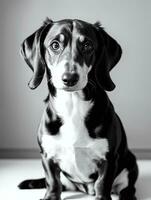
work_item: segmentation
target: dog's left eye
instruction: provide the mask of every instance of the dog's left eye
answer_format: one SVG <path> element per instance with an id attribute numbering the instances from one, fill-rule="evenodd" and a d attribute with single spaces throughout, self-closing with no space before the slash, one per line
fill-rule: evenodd
<path id="1" fill-rule="evenodd" d="M 53 41 L 55 42 L 52 42 L 50 46 L 53 51 L 57 51 L 60 50 L 60 45 L 58 41 Z"/>
<path id="2" fill-rule="evenodd" d="M 84 53 L 88 53 L 93 51 L 94 48 L 92 42 L 91 41 L 87 41 L 83 43 L 82 50 Z"/>

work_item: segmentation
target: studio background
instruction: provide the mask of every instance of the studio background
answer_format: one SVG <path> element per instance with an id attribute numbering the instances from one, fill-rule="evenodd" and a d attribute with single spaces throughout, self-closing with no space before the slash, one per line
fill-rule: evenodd
<path id="1" fill-rule="evenodd" d="M 118 0 L 78 0 L 74 1 L 70 0 L 28 0 L 24 1 L 16 0 L 1 0 L 0 3 L 0 128 L 0 156 L 4 157 L 9 155 L 16 156 L 26 156 L 37 155 L 38 151 L 37 139 L 37 131 L 44 107 L 43 101 L 47 95 L 46 81 L 44 81 L 37 89 L 33 91 L 28 88 L 27 84 L 32 75 L 31 71 L 23 60 L 20 55 L 20 45 L 24 39 L 41 26 L 47 16 L 54 20 L 59 20 L 65 18 L 78 18 L 93 23 L 99 20 L 108 33 L 119 42 L 123 50 L 123 54 L 121 59 L 111 73 L 111 77 L 116 85 L 116 89 L 112 92 L 109 95 L 114 105 L 116 110 L 122 121 L 126 130 L 129 146 L 138 153 L 146 156 L 147 154 L 151 156 L 151 65 L 151 0 L 128 0 L 124 1 Z"/>

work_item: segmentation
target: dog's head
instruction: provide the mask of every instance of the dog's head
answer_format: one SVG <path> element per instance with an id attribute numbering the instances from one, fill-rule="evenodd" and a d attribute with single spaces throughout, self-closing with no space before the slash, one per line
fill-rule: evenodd
<path id="1" fill-rule="evenodd" d="M 63 20 L 55 22 L 51 20 L 47 19 L 43 26 L 25 40 L 22 45 L 21 51 L 24 58 L 27 63 L 33 72 L 33 76 L 29 83 L 29 88 L 34 89 L 41 83 L 46 69 L 49 84 L 50 82 L 54 87 L 58 89 L 62 89 L 68 91 L 74 91 L 84 89 L 90 79 L 92 79 L 105 90 L 109 91 L 113 90 L 115 86 L 110 77 L 110 72 L 113 67 L 117 64 L 120 59 L 122 51 L 120 46 L 113 38 L 108 35 L 98 23 L 92 24 L 79 20 Z"/>

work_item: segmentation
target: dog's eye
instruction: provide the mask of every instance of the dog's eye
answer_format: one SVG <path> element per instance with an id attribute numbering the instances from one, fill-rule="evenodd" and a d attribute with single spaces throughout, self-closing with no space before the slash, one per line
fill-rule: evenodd
<path id="1" fill-rule="evenodd" d="M 87 53 L 92 52 L 94 48 L 93 49 L 93 45 L 91 41 L 87 41 L 83 43 L 83 45 L 82 49 L 84 53 Z"/>
<path id="2" fill-rule="evenodd" d="M 53 51 L 57 51 L 60 50 L 60 45 L 58 41 L 53 41 L 55 42 L 52 42 L 50 46 Z"/>

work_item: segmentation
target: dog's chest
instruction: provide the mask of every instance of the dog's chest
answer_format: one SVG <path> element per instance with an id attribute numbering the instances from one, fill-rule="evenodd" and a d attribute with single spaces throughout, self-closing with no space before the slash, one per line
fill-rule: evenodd
<path id="1" fill-rule="evenodd" d="M 74 181 L 81 182 L 88 182 L 93 181 L 89 178 L 91 174 L 96 173 L 97 169 L 96 161 L 100 160 L 105 159 L 105 156 L 108 151 L 108 143 L 106 139 L 94 139 L 89 137 L 89 134 L 84 122 L 85 117 L 88 113 L 92 106 L 92 102 L 80 100 L 78 95 L 70 97 L 66 96 L 67 100 L 61 103 L 63 104 L 59 104 L 59 100 L 55 105 L 55 108 L 58 114 L 63 120 L 63 124 L 60 128 L 59 133 L 55 136 L 48 135 L 44 135 L 42 139 L 42 145 L 46 153 L 48 158 L 51 158 L 58 162 L 61 169 L 70 175 Z"/>

